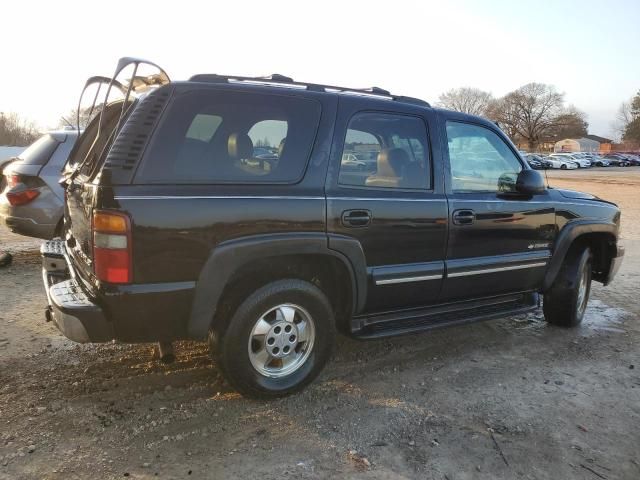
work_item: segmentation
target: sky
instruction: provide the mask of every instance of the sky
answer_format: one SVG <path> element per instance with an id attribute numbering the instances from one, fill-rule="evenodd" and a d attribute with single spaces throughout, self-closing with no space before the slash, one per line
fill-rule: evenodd
<path id="1" fill-rule="evenodd" d="M 363 2 L 319 0 L 313 2 L 264 0 L 152 2 L 71 0 L 66 2 L 7 0 L 2 4 L 2 40 L 0 76 L 0 112 L 16 112 L 44 129 L 57 126 L 61 116 L 76 106 L 86 78 L 93 75 L 111 75 L 120 56 L 138 56 L 160 64 L 174 80 L 183 80 L 198 72 L 255 76 L 280 73 L 301 81 L 356 87 L 380 86 L 395 94 L 419 97 L 436 104 L 439 95 L 449 89 L 465 86 L 478 87 L 499 97 L 529 82 L 549 83 L 565 94 L 566 101 L 587 113 L 590 134 L 613 136 L 612 124 L 618 107 L 640 90 L 640 0 L 555 0 L 482 0 Z"/>

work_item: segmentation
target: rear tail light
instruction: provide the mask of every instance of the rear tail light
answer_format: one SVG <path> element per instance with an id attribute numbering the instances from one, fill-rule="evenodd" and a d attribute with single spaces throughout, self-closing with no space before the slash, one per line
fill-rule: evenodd
<path id="1" fill-rule="evenodd" d="M 7 184 L 9 188 L 13 188 L 17 186 L 20 182 L 20 178 L 19 175 L 15 174 L 9 174 L 7 178 Z"/>
<path id="2" fill-rule="evenodd" d="M 94 211 L 92 224 L 93 236 L 94 271 L 98 279 L 105 282 L 119 284 L 132 283 L 132 257 L 131 226 L 129 217 L 123 213 L 100 211 Z"/>
<path id="3" fill-rule="evenodd" d="M 27 189 L 23 190 L 14 192 L 10 191 L 6 194 L 7 199 L 12 206 L 24 205 L 29 203 L 39 196 L 40 191 L 35 189 Z"/>

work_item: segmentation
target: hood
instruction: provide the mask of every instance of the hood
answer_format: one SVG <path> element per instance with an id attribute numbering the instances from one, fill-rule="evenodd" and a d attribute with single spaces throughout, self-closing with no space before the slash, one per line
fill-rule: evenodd
<path id="1" fill-rule="evenodd" d="M 610 204 L 612 205 L 616 205 L 615 203 L 604 200 L 594 195 L 589 193 L 572 190 L 553 188 L 565 198 L 573 199 L 588 200 L 592 200 Z"/>

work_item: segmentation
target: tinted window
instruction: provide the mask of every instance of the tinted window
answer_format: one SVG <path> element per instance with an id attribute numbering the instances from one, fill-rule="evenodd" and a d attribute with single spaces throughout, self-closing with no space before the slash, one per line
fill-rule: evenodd
<path id="1" fill-rule="evenodd" d="M 426 126 L 422 120 L 416 117 L 393 114 L 377 113 L 359 113 L 352 118 L 347 129 L 343 151 L 339 179 L 339 184 L 377 188 L 392 188 L 425 189 L 430 188 L 431 182 Z"/>
<path id="2" fill-rule="evenodd" d="M 177 97 L 169 108 L 144 158 L 140 169 L 136 176 L 136 183 L 217 183 L 294 182 L 301 178 L 311 151 L 320 117 L 320 104 L 313 100 L 286 96 L 249 93 L 206 91 L 199 90 L 186 93 Z"/>
<path id="3" fill-rule="evenodd" d="M 23 164 L 38 165 L 42 165 L 46 164 L 58 145 L 59 143 L 52 135 L 47 134 L 42 136 L 33 143 L 18 156 L 22 161 Z"/>
<path id="4" fill-rule="evenodd" d="M 477 125 L 448 121 L 446 125 L 450 163 L 452 178 L 452 191 L 457 192 L 485 192 L 514 191 L 517 174 L 522 170 L 522 165 L 508 145 L 495 133 L 487 128 Z"/>

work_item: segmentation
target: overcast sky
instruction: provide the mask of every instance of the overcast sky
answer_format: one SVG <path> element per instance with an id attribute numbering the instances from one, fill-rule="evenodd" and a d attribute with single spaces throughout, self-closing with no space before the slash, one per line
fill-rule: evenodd
<path id="1" fill-rule="evenodd" d="M 474 86 L 500 96 L 530 81 L 550 83 L 566 94 L 566 100 L 587 113 L 591 133 L 608 137 L 618 106 L 640 90 L 640 0 L 577 1 L 561 0 L 414 1 L 359 2 L 318 0 L 313 2 L 243 1 L 169 2 L 93 1 L 43 2 L 8 0 L 2 4 L 2 67 L 0 71 L 0 112 L 16 111 L 44 128 L 58 125 L 60 115 L 74 107 L 86 77 L 98 74 L 111 75 L 119 56 L 138 56 L 160 63 L 173 79 L 184 79 L 195 73 L 221 73 L 253 76 L 278 72 L 299 80 L 356 87 L 379 86 L 398 94 L 416 96 L 435 103 L 440 93 L 455 87 Z"/>

